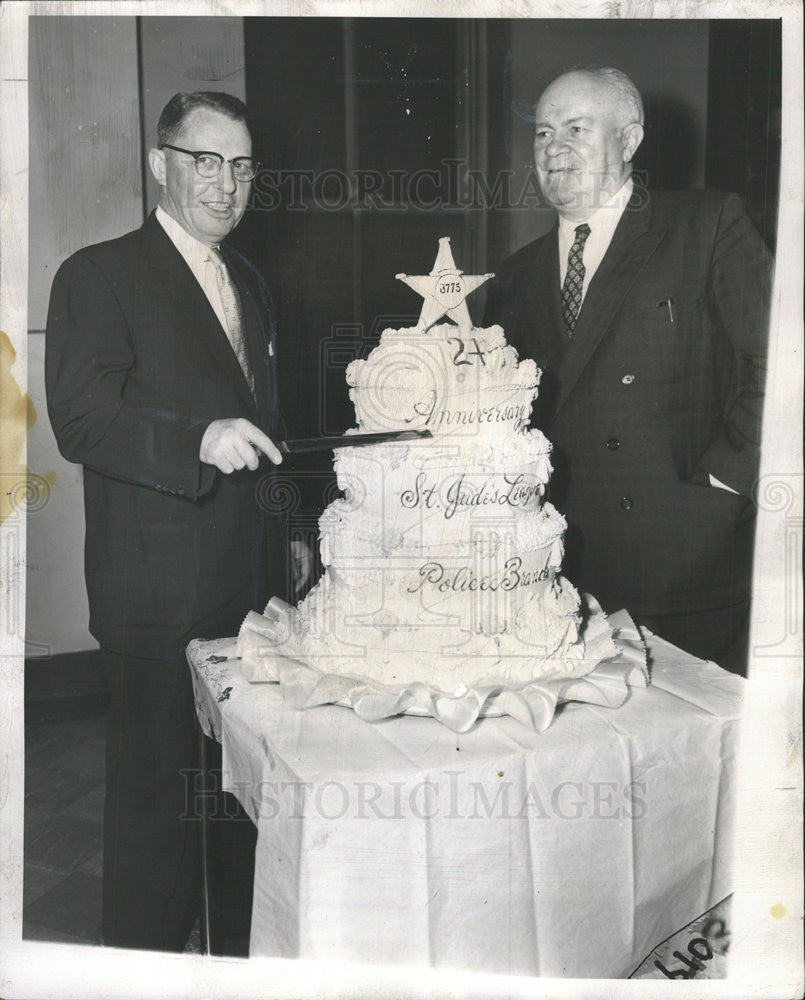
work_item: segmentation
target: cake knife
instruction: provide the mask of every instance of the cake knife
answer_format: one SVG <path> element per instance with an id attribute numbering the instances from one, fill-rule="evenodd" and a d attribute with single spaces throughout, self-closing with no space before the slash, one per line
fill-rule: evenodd
<path id="1" fill-rule="evenodd" d="M 337 436 L 327 436 L 281 441 L 277 445 L 283 454 L 293 455 L 302 453 L 346 447 L 359 446 L 391 442 L 403 442 L 431 438 L 432 434 L 430 430 L 418 430 L 410 429 L 401 431 L 376 432 L 361 434 L 349 434 Z"/>

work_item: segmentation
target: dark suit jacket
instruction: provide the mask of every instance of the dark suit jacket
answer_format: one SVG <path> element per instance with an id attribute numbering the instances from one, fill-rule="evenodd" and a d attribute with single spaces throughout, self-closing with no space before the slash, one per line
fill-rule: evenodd
<path id="1" fill-rule="evenodd" d="M 608 611 L 624 607 L 637 614 L 675 614 L 727 606 L 749 597 L 754 516 L 752 493 L 757 474 L 764 383 L 771 258 L 737 197 L 716 192 L 652 193 L 636 189 L 602 262 L 591 280 L 573 336 L 569 341 L 561 318 L 557 227 L 504 262 L 492 284 L 484 325 L 499 323 L 521 356 L 534 358 L 545 374 L 532 420 L 554 443 L 552 499 L 568 519 L 566 573 L 572 580 L 597 596 Z M 738 496 L 709 485 L 708 473 L 740 492 Z"/>
<path id="2" fill-rule="evenodd" d="M 251 607 L 261 610 L 271 594 L 286 595 L 285 545 L 273 466 L 265 460 L 256 474 L 245 470 L 226 476 L 199 461 L 199 447 L 207 424 L 219 418 L 244 416 L 275 438 L 282 432 L 274 359 L 267 348 L 275 339 L 268 289 L 255 269 L 236 252 L 224 248 L 225 260 L 242 299 L 249 355 L 256 382 L 256 403 L 217 317 L 185 261 L 152 214 L 139 231 L 78 251 L 61 266 L 54 280 L 47 323 L 46 380 L 49 413 L 60 450 L 68 460 L 83 464 L 86 521 L 85 564 L 92 634 L 108 649 L 150 657 L 179 652 L 193 636 L 231 635 Z"/>

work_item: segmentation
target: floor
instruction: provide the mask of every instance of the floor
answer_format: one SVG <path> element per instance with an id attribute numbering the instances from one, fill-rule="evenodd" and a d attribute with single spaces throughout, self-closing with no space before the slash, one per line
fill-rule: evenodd
<path id="1" fill-rule="evenodd" d="M 27 939 L 101 945 L 101 893 L 104 781 L 104 715 L 90 717 L 56 721 L 29 722 L 26 726 L 25 742 L 24 881 L 23 937 Z M 199 935 L 196 927 L 188 943 L 187 951 L 199 952 Z"/>
<path id="2" fill-rule="evenodd" d="M 104 790 L 104 717 L 99 715 L 65 721 L 29 723 L 26 727 L 25 740 L 24 883 L 23 938 L 30 939 L 91 944 L 101 944 L 101 891 L 102 821 Z"/>

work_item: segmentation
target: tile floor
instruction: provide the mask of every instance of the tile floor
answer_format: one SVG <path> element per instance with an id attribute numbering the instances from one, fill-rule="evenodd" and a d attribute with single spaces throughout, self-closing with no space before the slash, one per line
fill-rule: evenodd
<path id="1" fill-rule="evenodd" d="M 25 805 L 24 816 L 23 935 L 25 939 L 101 945 L 101 894 L 104 782 L 104 749 L 105 717 L 98 715 L 87 718 L 28 723 L 25 734 Z M 188 942 L 187 951 L 199 952 L 199 934 L 197 926 Z"/>
<path id="2" fill-rule="evenodd" d="M 23 937 L 29 939 L 92 944 L 101 944 L 101 887 L 102 821 L 104 790 L 104 716 L 65 721 L 28 723 L 25 734 L 24 891 Z"/>

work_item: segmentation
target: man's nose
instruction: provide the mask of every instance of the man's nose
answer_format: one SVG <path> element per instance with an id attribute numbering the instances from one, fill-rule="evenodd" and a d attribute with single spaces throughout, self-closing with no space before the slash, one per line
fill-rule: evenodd
<path id="1" fill-rule="evenodd" d="M 553 157 L 561 154 L 567 151 L 568 145 L 564 136 L 554 135 L 548 144 L 545 148 L 545 152 L 548 157 Z"/>
<path id="2" fill-rule="evenodd" d="M 217 187 L 224 193 L 230 194 L 234 193 L 237 188 L 237 183 L 234 177 L 233 166 L 231 162 L 225 161 L 222 165 L 217 177 Z"/>

